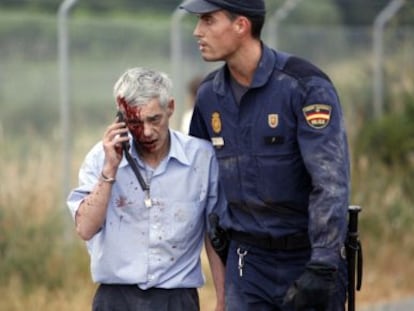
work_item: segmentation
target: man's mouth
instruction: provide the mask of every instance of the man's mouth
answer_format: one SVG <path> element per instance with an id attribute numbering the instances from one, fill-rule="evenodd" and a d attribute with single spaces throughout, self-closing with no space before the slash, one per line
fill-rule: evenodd
<path id="1" fill-rule="evenodd" d="M 204 50 L 205 49 L 207 45 L 204 43 L 200 41 L 198 42 L 199 48 L 199 50 Z"/>
<path id="2" fill-rule="evenodd" d="M 156 142 L 158 141 L 154 140 L 151 140 L 153 141 L 148 141 L 140 142 L 140 144 L 144 147 L 148 149 L 152 149 L 156 146 Z"/>

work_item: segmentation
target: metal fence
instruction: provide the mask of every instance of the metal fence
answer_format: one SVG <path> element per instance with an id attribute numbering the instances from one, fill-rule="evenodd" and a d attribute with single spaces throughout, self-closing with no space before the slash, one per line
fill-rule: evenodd
<path id="1" fill-rule="evenodd" d="M 74 18 L 69 20 L 69 38 L 70 108 L 72 132 L 79 129 L 79 124 L 92 126 L 98 122 L 105 123 L 112 119 L 115 112 L 115 106 L 112 96 L 112 87 L 118 76 L 126 69 L 133 66 L 146 66 L 165 71 L 171 75 L 174 82 L 177 107 L 171 126 L 179 128 L 181 117 L 186 107 L 187 84 L 194 76 L 203 75 L 222 64 L 203 62 L 192 34 L 196 19 L 186 15 L 176 25 L 173 18 L 148 17 L 131 20 L 104 18 Z M 0 107 L 2 111 L 0 118 L 0 141 L 24 122 L 31 125 L 30 130 L 42 127 L 60 125 L 49 121 L 59 119 L 59 79 L 57 17 L 39 18 L 28 15 L 21 17 L 11 16 L 0 19 Z M 334 26 L 288 25 L 274 29 L 267 27 L 262 35 L 265 42 L 277 35 L 278 48 L 310 60 L 322 68 L 333 80 L 338 90 L 344 110 L 351 138 L 357 133 L 360 125 L 373 116 L 373 83 L 374 79 L 373 60 L 373 27 L 350 28 L 339 25 Z M 383 65 L 385 102 L 387 109 L 399 109 L 403 104 L 401 95 L 414 93 L 414 32 L 412 27 L 400 27 L 395 23 L 386 28 L 383 47 L 384 59 Z M 37 115 L 38 111 L 44 111 L 48 117 Z"/>
<path id="2" fill-rule="evenodd" d="M 180 25 L 179 58 L 172 57 L 171 30 L 171 20 L 153 24 L 136 21 L 74 19 L 70 21 L 69 37 L 70 81 L 71 104 L 75 110 L 97 104 L 100 110 L 113 104 L 112 95 L 112 86 L 117 77 L 127 68 L 133 66 L 148 66 L 165 71 L 173 76 L 179 112 L 173 122 L 173 126 L 177 127 L 184 105 L 186 93 L 186 85 L 193 76 L 203 74 L 221 65 L 220 63 L 204 63 L 200 56 L 192 32 L 196 20 L 188 18 Z M 287 25 L 278 29 L 278 48 L 282 50 L 311 60 L 329 74 L 340 92 L 343 105 L 349 114 L 356 110 L 368 114 L 372 112 L 373 56 L 372 27 L 353 28 L 338 26 Z M 5 31 L 8 21 L 4 19 L 0 22 L 0 105 L 7 109 L 7 105 L 13 101 L 16 105 L 41 104 L 56 105 L 59 97 L 56 20 L 35 20 L 29 17 L 27 21 L 21 20 L 13 33 Z M 414 83 L 414 33 L 412 27 L 391 27 L 385 31 L 383 71 L 385 75 L 384 92 L 389 106 L 394 105 L 393 96 L 406 92 L 412 92 Z M 262 35 L 265 42 L 274 35 L 269 29 Z M 22 94 L 22 86 L 27 90 Z"/>

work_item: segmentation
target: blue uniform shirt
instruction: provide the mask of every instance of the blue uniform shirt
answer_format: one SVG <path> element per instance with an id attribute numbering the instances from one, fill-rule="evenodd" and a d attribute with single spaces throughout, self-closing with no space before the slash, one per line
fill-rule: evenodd
<path id="1" fill-rule="evenodd" d="M 203 140 L 187 136 L 175 131 L 170 131 L 171 147 L 168 155 L 153 172 L 145 172 L 144 165 L 137 156 L 135 149 L 131 148 L 132 155 L 137 162 L 144 179 L 148 179 L 151 174 L 150 191 L 153 206 L 149 208 L 144 205 L 145 196 L 130 166 L 124 157 L 119 166 L 114 184 L 105 222 L 101 230 L 90 240 L 86 242 L 91 259 L 92 280 L 99 283 L 136 284 L 142 289 L 154 287 L 161 288 L 192 288 L 201 286 L 204 282 L 200 261 L 200 253 L 204 240 L 208 214 L 215 210 L 220 204 L 224 204 L 223 197 L 218 187 L 218 165 L 211 144 Z M 67 202 L 73 217 L 84 198 L 93 190 L 100 176 L 104 161 L 104 154 L 102 143 L 97 143 L 87 155 L 79 173 L 79 187 L 73 190 L 69 196 Z"/>
<path id="2" fill-rule="evenodd" d="M 229 74 L 226 65 L 209 75 L 199 88 L 189 134 L 212 141 L 219 161 L 221 179 L 229 204 L 228 217 L 222 220 L 223 227 L 260 236 L 278 237 L 299 232 L 308 232 L 312 247 L 312 259 L 337 265 L 346 234 L 349 187 L 349 165 L 347 141 L 339 99 L 333 85 L 327 76 L 313 65 L 299 58 L 274 51 L 263 45 L 263 53 L 251 85 L 238 104 L 232 92 Z"/>

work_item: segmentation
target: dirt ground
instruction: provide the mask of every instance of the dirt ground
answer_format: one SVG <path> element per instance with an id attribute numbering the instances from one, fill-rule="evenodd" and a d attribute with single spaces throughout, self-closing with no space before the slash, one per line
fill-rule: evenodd
<path id="1" fill-rule="evenodd" d="M 401 249 L 393 249 L 393 247 L 384 247 L 371 257 L 365 259 L 364 268 L 364 273 L 362 287 L 361 291 L 356 293 L 356 303 L 361 306 L 401 300 L 402 299 L 414 297 L 414 271 L 413 256 Z"/>

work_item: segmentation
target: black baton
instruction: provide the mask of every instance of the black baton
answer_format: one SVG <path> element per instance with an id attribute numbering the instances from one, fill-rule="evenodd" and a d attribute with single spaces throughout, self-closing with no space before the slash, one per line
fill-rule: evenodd
<path id="1" fill-rule="evenodd" d="M 348 274 L 348 311 L 355 311 L 355 289 L 360 290 L 362 282 L 362 268 L 363 264 L 362 259 L 362 249 L 358 234 L 358 217 L 361 207 L 356 205 L 351 205 L 348 209 L 349 214 L 348 227 L 348 233 L 346 247 L 347 252 Z"/>

